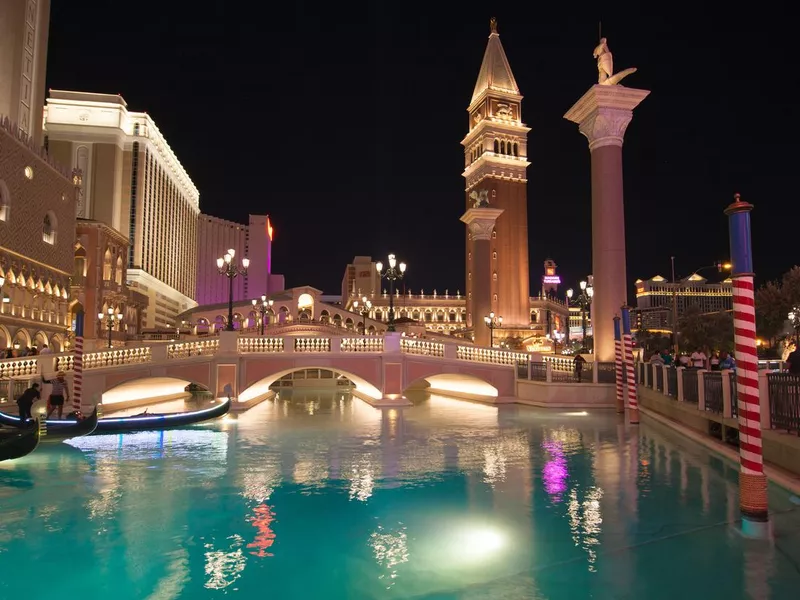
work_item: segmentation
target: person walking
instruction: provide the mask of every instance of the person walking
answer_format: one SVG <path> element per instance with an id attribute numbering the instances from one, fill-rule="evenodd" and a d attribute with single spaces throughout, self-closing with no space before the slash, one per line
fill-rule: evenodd
<path id="1" fill-rule="evenodd" d="M 19 416 L 23 425 L 24 425 L 27 420 L 32 418 L 31 409 L 34 402 L 40 398 L 39 383 L 34 383 L 29 387 L 16 399 L 19 411 Z"/>
<path id="2" fill-rule="evenodd" d="M 50 417 L 54 410 L 58 409 L 58 419 L 63 419 L 63 409 L 65 401 L 69 396 L 68 388 L 65 377 L 65 371 L 59 371 L 54 379 L 50 380 L 42 379 L 43 382 L 52 385 L 52 390 L 49 398 L 47 418 Z"/>

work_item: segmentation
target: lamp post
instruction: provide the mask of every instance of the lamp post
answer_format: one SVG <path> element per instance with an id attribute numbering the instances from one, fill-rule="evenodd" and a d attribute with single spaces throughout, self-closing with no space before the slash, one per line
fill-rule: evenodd
<path id="1" fill-rule="evenodd" d="M 233 281 L 239 275 L 246 275 L 250 263 L 249 259 L 245 257 L 241 259 L 241 269 L 234 260 L 235 256 L 235 249 L 228 249 L 227 253 L 216 261 L 218 270 L 221 275 L 225 275 L 228 279 L 229 283 L 228 320 L 226 326 L 226 331 L 234 331 L 233 320 Z"/>
<path id="2" fill-rule="evenodd" d="M 264 337 L 265 327 L 265 317 L 271 312 L 274 301 L 271 299 L 267 300 L 266 295 L 261 295 L 260 301 L 256 299 L 252 299 L 252 305 L 260 315 L 260 335 Z"/>
<path id="3" fill-rule="evenodd" d="M 485 325 L 489 328 L 490 332 L 490 347 L 493 347 L 493 333 L 495 329 L 502 327 L 502 323 L 503 319 L 501 315 L 496 317 L 494 312 L 490 312 L 488 316 L 484 316 L 484 321 Z"/>
<path id="4" fill-rule="evenodd" d="M 364 335 L 366 334 L 366 319 L 369 317 L 370 311 L 372 307 L 372 303 L 366 296 L 362 296 L 361 305 L 361 315 L 363 320 L 362 325 L 362 329 L 361 334 Z M 353 307 L 358 311 L 359 304 L 359 300 L 353 301 Z"/>
<path id="5" fill-rule="evenodd" d="M 395 281 L 402 279 L 406 270 L 406 264 L 403 262 L 397 263 L 396 258 L 394 254 L 388 254 L 389 267 L 383 272 L 383 262 L 376 262 L 376 268 L 380 278 L 388 280 L 390 288 L 389 299 L 388 325 L 387 329 L 390 333 L 395 331 L 394 306 L 393 300 Z"/>
<path id="6" fill-rule="evenodd" d="M 587 325 L 587 314 L 591 304 L 594 293 L 593 286 L 588 284 L 585 280 L 580 282 L 580 294 L 575 298 L 574 302 L 577 303 L 581 310 L 582 340 L 582 344 L 586 349 Z M 567 291 L 568 304 L 573 301 L 574 292 L 570 287 Z"/>
<path id="7" fill-rule="evenodd" d="M 112 348 L 112 334 L 115 323 L 122 321 L 123 317 L 122 313 L 115 313 L 113 308 L 109 307 L 107 310 L 107 314 L 102 312 L 98 312 L 98 320 L 107 328 L 108 334 L 108 348 Z"/>

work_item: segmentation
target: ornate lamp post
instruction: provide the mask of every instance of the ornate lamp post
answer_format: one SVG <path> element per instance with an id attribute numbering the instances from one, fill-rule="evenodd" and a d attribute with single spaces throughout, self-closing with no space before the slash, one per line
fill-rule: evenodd
<path id="1" fill-rule="evenodd" d="M 366 319 L 369 317 L 370 311 L 372 307 L 372 303 L 366 296 L 362 296 L 361 305 L 361 315 L 363 320 L 361 334 L 364 335 L 366 334 Z M 353 308 L 357 311 L 359 307 L 359 301 L 357 300 L 353 302 Z"/>
<path id="2" fill-rule="evenodd" d="M 107 347 L 112 349 L 112 334 L 115 324 L 122 321 L 123 317 L 122 313 L 115 313 L 113 308 L 109 307 L 106 314 L 102 312 L 98 312 L 98 320 L 107 328 L 108 334 Z"/>
<path id="3" fill-rule="evenodd" d="M 265 327 L 265 319 L 268 314 L 272 312 L 272 308 L 274 301 L 271 299 L 267 300 L 266 295 L 262 295 L 260 301 L 256 299 L 252 299 L 252 304 L 255 309 L 260 315 L 260 335 L 264 337 Z"/>
<path id="4" fill-rule="evenodd" d="M 388 258 L 389 266 L 384 273 L 383 268 L 383 262 L 376 263 L 376 267 L 379 277 L 388 280 L 390 288 L 389 299 L 388 324 L 387 328 L 389 332 L 395 332 L 394 306 L 393 302 L 395 281 L 402 279 L 406 270 L 406 264 L 402 261 L 398 265 L 394 254 L 389 254 Z"/>
<path id="5" fill-rule="evenodd" d="M 249 259 L 245 257 L 241 259 L 241 269 L 234 260 L 235 254 L 235 249 L 229 249 L 223 257 L 217 259 L 217 265 L 219 273 L 226 276 L 229 281 L 228 320 L 226 326 L 227 331 L 234 331 L 233 320 L 233 281 L 239 275 L 246 275 L 250 263 Z"/>
<path id="6" fill-rule="evenodd" d="M 587 284 L 587 281 L 580 281 L 580 293 L 574 301 L 576 303 L 580 306 L 581 310 L 582 338 L 582 343 L 585 348 L 586 346 L 587 328 L 587 314 L 591 304 L 594 292 L 593 286 Z M 574 291 L 568 288 L 567 293 L 568 301 L 573 302 Z"/>
<path id="7" fill-rule="evenodd" d="M 503 319 L 501 315 L 496 317 L 494 312 L 490 312 L 489 315 L 485 316 L 484 319 L 485 325 L 489 328 L 490 332 L 490 347 L 493 347 L 493 333 L 495 329 L 502 327 L 502 323 Z"/>

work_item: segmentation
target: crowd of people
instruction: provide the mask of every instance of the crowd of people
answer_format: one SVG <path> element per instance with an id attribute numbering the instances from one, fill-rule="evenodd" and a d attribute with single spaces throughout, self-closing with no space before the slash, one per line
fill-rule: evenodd
<path id="1" fill-rule="evenodd" d="M 35 346 L 29 347 L 21 347 L 17 349 L 10 347 L 0 351 L 0 358 L 7 359 L 48 354 L 52 353 L 52 351 L 46 343 L 40 349 Z"/>
<path id="2" fill-rule="evenodd" d="M 709 350 L 708 355 L 702 348 L 697 348 L 692 353 L 684 352 L 679 353 L 677 357 L 667 349 L 664 349 L 651 355 L 648 362 L 651 364 L 683 367 L 689 369 L 717 371 L 726 370 L 735 370 L 736 364 L 734 357 L 724 350 L 718 352 Z"/>

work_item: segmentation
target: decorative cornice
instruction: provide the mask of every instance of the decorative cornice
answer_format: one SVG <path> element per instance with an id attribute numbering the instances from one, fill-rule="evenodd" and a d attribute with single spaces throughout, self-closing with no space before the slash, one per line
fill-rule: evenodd
<path id="1" fill-rule="evenodd" d="M 579 125 L 580 132 L 588 138 L 590 151 L 603 146 L 622 146 L 626 129 L 632 118 L 633 111 L 650 92 L 646 90 L 625 87 L 620 85 L 612 86 L 595 84 L 570 109 L 563 117 Z"/>
<path id="2" fill-rule="evenodd" d="M 615 109 L 600 108 L 587 117 L 579 126 L 579 131 L 588 139 L 590 151 L 603 146 L 616 146 L 623 147 L 625 131 L 633 116 L 632 111 Z"/>
<path id="3" fill-rule="evenodd" d="M 497 219 L 504 211 L 503 209 L 483 208 L 471 208 L 459 219 L 463 222 L 466 223 L 474 240 L 490 240 Z"/>

